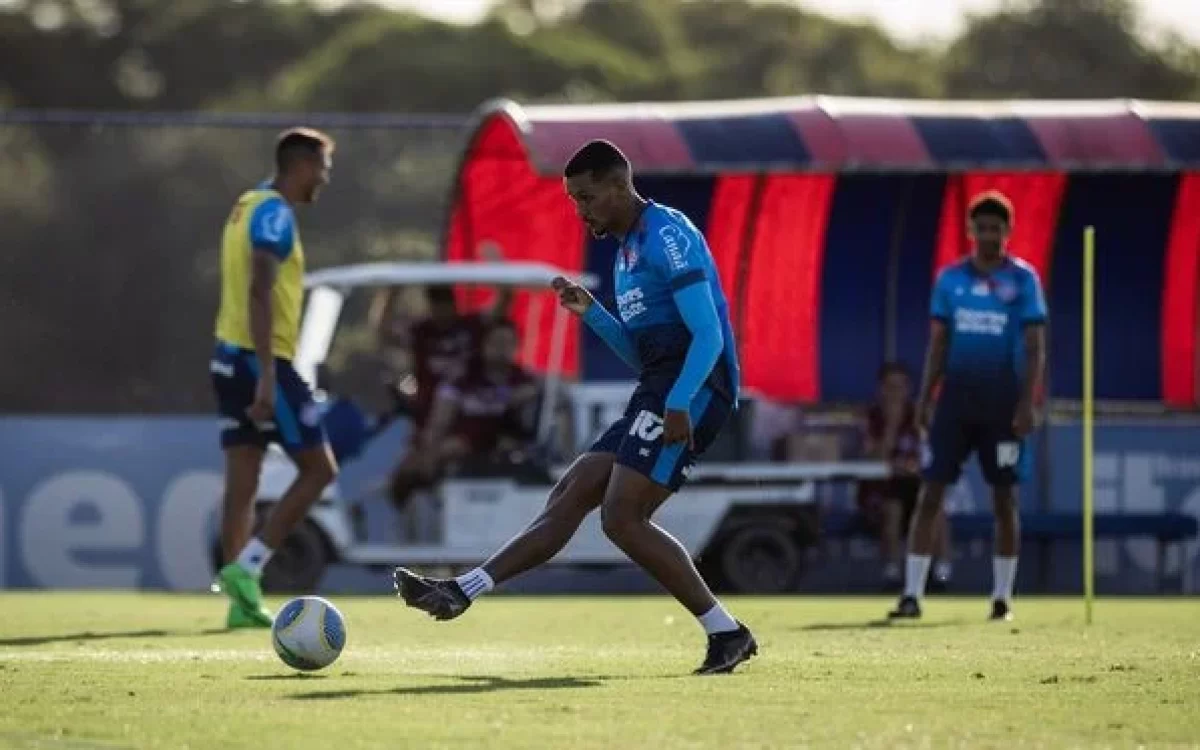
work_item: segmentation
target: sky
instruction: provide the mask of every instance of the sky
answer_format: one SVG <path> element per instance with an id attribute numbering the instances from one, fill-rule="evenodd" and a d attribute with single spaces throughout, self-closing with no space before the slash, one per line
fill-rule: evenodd
<path id="1" fill-rule="evenodd" d="M 943 39 L 951 37 L 958 31 L 966 14 L 990 11 L 1001 4 L 1000 0 L 792 0 L 817 12 L 840 18 L 873 20 L 899 39 L 915 41 L 931 37 Z M 1140 0 L 1139 4 L 1151 32 L 1172 29 L 1200 45 L 1200 0 Z M 377 0 L 386 5 L 415 9 L 425 14 L 453 21 L 471 22 L 486 13 L 491 0 Z"/>

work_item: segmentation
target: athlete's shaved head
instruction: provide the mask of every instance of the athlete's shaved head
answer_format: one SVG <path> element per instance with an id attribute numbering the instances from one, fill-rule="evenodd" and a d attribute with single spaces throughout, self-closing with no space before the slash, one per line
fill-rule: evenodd
<path id="1" fill-rule="evenodd" d="M 640 201 L 633 188 L 630 162 L 616 145 L 606 140 L 592 140 L 578 149 L 568 161 L 563 170 L 565 189 L 575 204 L 578 215 L 595 237 L 625 231 L 636 214 L 635 205 Z"/>
<path id="2" fill-rule="evenodd" d="M 599 139 L 590 141 L 576 151 L 564 167 L 564 177 L 570 178 L 588 173 L 593 179 L 599 180 L 618 172 L 630 173 L 631 169 L 630 162 L 620 149 L 610 141 Z"/>
<path id="3" fill-rule="evenodd" d="M 335 143 L 333 139 L 325 133 L 311 128 L 298 127 L 282 132 L 277 141 L 275 150 L 276 182 L 286 183 L 292 189 L 290 199 L 300 202 L 312 202 L 321 188 L 328 183 Z"/>

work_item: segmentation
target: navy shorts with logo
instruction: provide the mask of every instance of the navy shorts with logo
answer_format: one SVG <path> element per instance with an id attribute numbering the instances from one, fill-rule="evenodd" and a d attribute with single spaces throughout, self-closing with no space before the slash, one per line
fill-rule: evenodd
<path id="1" fill-rule="evenodd" d="M 590 448 L 589 452 L 614 453 L 618 464 L 629 467 L 672 491 L 677 491 L 685 482 L 689 471 L 696 461 L 715 440 L 733 411 L 732 401 L 706 385 L 697 394 L 690 408 L 694 447 L 689 449 L 685 442 L 665 446 L 662 439 L 666 397 L 676 378 L 651 377 L 642 379 L 632 395 L 622 418 L 613 423 Z"/>
<path id="2" fill-rule="evenodd" d="M 961 474 L 962 467 L 972 454 L 976 455 L 984 478 L 992 487 L 1008 487 L 1016 485 L 1026 478 L 1028 463 L 1025 442 L 1014 433 L 1012 426 L 1017 404 L 1017 398 L 979 398 L 945 391 L 939 400 L 930 429 L 923 464 L 922 477 L 927 480 L 948 484 L 954 484 Z"/>
<path id="3" fill-rule="evenodd" d="M 255 352 L 218 342 L 210 364 L 210 373 L 221 419 L 221 446 L 256 445 L 264 447 L 274 442 L 290 453 L 318 446 L 326 442 L 319 409 L 308 386 L 288 360 L 277 358 L 275 362 L 276 377 L 275 415 L 273 422 L 255 425 L 245 413 L 253 402 L 258 378 L 258 364 Z"/>

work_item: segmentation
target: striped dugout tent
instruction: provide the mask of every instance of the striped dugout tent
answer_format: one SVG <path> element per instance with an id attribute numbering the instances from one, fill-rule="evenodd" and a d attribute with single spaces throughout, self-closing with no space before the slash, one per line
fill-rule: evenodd
<path id="1" fill-rule="evenodd" d="M 1081 373 L 1081 236 L 1088 224 L 1097 227 L 1097 397 L 1104 399 L 1160 401 L 1183 408 L 1197 404 L 1197 318 L 1200 272 L 1200 105 L 1134 101 L 956 102 L 817 97 L 720 102 L 522 107 L 507 101 L 489 103 L 479 111 L 457 177 L 443 246 L 448 259 L 473 258 L 482 242 L 495 240 L 512 257 L 544 260 L 594 272 L 607 282 L 601 294 L 611 304 L 611 262 L 616 244 L 587 237 L 562 189 L 560 169 L 572 152 L 590 138 L 608 138 L 621 147 L 633 161 L 638 187 L 645 195 L 684 211 L 706 232 L 732 306 L 747 387 L 770 398 L 803 401 L 863 400 L 871 393 L 877 362 L 892 357 L 919 368 L 927 335 L 929 294 L 936 270 L 968 250 L 963 210 L 972 194 L 995 187 L 1008 194 L 1017 210 L 1011 249 L 1041 272 L 1052 314 L 1051 396 L 1078 398 Z M 628 371 L 588 332 L 568 337 L 569 371 L 590 380 L 628 378 Z M 543 306 L 536 318 L 548 327 L 552 299 L 524 296 L 515 304 Z M 548 357 L 547 344 L 537 354 L 538 365 Z"/>

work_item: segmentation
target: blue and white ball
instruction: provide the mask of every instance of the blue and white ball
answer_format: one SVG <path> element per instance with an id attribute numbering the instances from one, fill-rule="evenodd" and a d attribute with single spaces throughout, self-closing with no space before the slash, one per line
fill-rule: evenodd
<path id="1" fill-rule="evenodd" d="M 305 596 L 290 600 L 281 608 L 275 618 L 272 629 L 272 639 L 275 651 L 283 662 L 294 669 L 309 671 L 319 670 L 332 664 L 339 656 L 345 644 L 346 634 L 344 619 L 332 603 L 320 597 Z"/>

